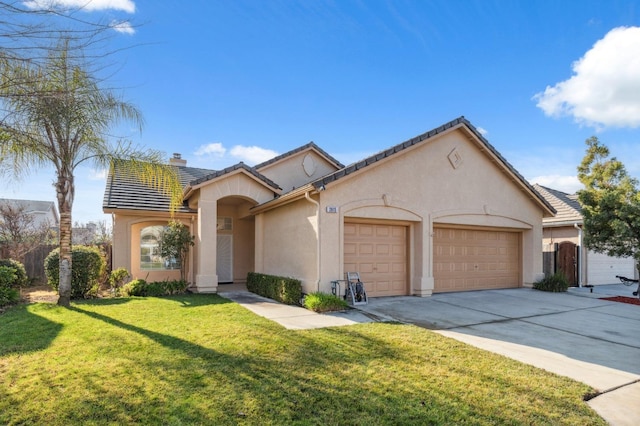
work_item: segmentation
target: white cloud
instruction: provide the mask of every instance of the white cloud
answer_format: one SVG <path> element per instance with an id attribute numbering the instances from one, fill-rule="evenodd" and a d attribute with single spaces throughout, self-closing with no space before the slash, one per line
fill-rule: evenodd
<path id="1" fill-rule="evenodd" d="M 255 146 L 244 146 L 238 145 L 231 148 L 230 155 L 250 165 L 258 164 L 271 159 L 278 155 L 278 153 L 272 150 L 262 148 Z"/>
<path id="2" fill-rule="evenodd" d="M 489 132 L 485 129 L 481 127 L 477 127 L 476 129 L 481 135 L 486 137 L 486 136 Z"/>
<path id="3" fill-rule="evenodd" d="M 278 155 L 278 153 L 272 150 L 263 148 L 256 146 L 248 146 L 238 145 L 234 146 L 230 149 L 225 148 L 222 143 L 216 142 L 200 146 L 194 153 L 198 157 L 197 162 L 205 165 L 205 167 L 217 168 L 221 168 L 229 166 L 241 161 L 249 165 L 254 165 L 268 160 Z"/>
<path id="4" fill-rule="evenodd" d="M 211 143 L 209 144 L 200 146 L 195 152 L 195 156 L 211 156 L 220 157 L 225 156 L 226 150 L 221 143 Z"/>
<path id="5" fill-rule="evenodd" d="M 555 175 L 544 175 L 535 177 L 528 180 L 532 184 L 536 183 L 542 186 L 557 190 L 570 194 L 572 194 L 581 189 L 583 189 L 583 186 L 578 179 L 577 176 Z"/>
<path id="6" fill-rule="evenodd" d="M 111 24 L 111 28 L 112 28 L 116 31 L 122 33 L 132 35 L 135 33 L 135 29 L 133 27 L 130 22 L 126 21 L 120 21 L 122 22 L 114 21 Z"/>
<path id="7" fill-rule="evenodd" d="M 98 180 L 99 181 L 106 181 L 107 176 L 108 174 L 108 170 L 106 169 L 90 169 L 88 172 L 88 179 L 94 181 Z"/>
<path id="8" fill-rule="evenodd" d="M 135 3 L 130 0 L 29 0 L 22 2 L 26 7 L 32 9 L 80 9 L 88 12 L 102 10 L 118 10 L 130 13 L 135 13 Z"/>
<path id="9" fill-rule="evenodd" d="M 574 74 L 570 79 L 557 83 L 554 87 L 549 86 L 542 92 L 536 94 L 533 98 L 546 115 L 554 117 L 572 116 L 576 122 L 597 128 L 608 127 L 627 127 L 634 128 L 640 126 L 640 27 L 619 27 L 610 31 L 577 61 L 572 66 Z"/>

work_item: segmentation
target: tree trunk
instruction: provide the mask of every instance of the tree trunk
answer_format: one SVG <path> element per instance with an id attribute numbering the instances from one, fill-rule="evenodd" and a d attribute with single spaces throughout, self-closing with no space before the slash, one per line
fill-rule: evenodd
<path id="1" fill-rule="evenodd" d="M 60 241 L 59 264 L 59 286 L 58 290 L 59 294 L 58 305 L 70 307 L 71 291 L 72 263 L 72 209 L 74 190 L 73 176 L 71 172 L 66 173 L 63 171 L 58 173 L 58 178 L 56 186 L 58 205 L 60 216 L 60 224 L 59 231 Z"/>

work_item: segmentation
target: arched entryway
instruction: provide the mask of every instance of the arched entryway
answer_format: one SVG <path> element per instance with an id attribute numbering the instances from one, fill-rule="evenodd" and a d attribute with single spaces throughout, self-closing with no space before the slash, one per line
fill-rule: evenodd
<path id="1" fill-rule="evenodd" d="M 230 196 L 219 199 L 217 207 L 216 228 L 217 247 L 216 254 L 216 265 L 218 280 L 218 284 L 228 284 L 246 281 L 247 273 L 254 270 L 255 222 L 253 216 L 249 214 L 249 209 L 255 205 L 255 201 L 242 197 Z"/>

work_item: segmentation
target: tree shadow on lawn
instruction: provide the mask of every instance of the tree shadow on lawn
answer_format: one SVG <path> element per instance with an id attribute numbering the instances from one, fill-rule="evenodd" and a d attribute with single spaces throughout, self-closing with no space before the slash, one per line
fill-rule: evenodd
<path id="1" fill-rule="evenodd" d="M 372 347 L 379 347 L 381 342 L 372 342 L 371 337 L 357 332 L 349 332 L 351 343 L 337 351 L 324 345 L 334 333 L 343 334 L 339 330 L 331 331 L 317 345 L 312 336 L 300 336 L 265 321 L 265 330 L 258 332 L 279 341 L 289 350 L 266 357 L 259 351 L 252 351 L 250 347 L 208 347 L 177 337 L 139 327 L 102 314 L 82 309 L 76 306 L 72 310 L 108 324 L 149 338 L 171 352 L 155 353 L 125 353 L 123 362 L 143 363 L 144 368 L 126 372 L 134 377 L 121 377 L 134 385 L 129 394 L 114 393 L 99 374 L 86 375 L 82 380 L 91 397 L 81 400 L 82 410 L 101 410 L 106 419 L 126 422 L 169 423 L 176 421 L 183 423 L 234 423 L 240 420 L 250 423 L 284 423 L 297 422 L 324 424 L 341 420 L 334 418 L 335 407 L 347 405 L 346 411 L 355 417 L 360 416 L 371 420 L 378 419 L 394 405 L 410 397 L 401 392 L 391 393 L 385 387 L 368 389 L 366 398 L 359 398 L 350 381 L 341 380 L 344 361 L 365 360 Z M 88 420 L 71 412 L 64 420 L 73 422 Z M 163 389 L 160 393 L 148 390 L 151 382 L 154 386 Z M 374 358 L 397 355 L 395 351 Z M 375 392 L 380 398 L 369 399 Z M 349 360 L 341 359 L 350 353 Z M 121 370 L 112 374 L 123 375 Z"/>
<path id="2" fill-rule="evenodd" d="M 69 424 L 82 422 L 131 424 L 132 422 L 149 424 L 198 423 L 198 424 L 435 424 L 463 422 L 472 418 L 479 423 L 517 423 L 534 417 L 519 417 L 518 410 L 510 412 L 496 406 L 488 407 L 493 397 L 487 389 L 487 396 L 477 402 L 465 399 L 446 385 L 446 379 L 437 374 L 426 376 L 404 373 L 425 360 L 412 358 L 403 348 L 397 348 L 386 341 L 385 335 L 394 335 L 397 342 L 412 334 L 399 325 L 370 324 L 293 332 L 217 296 L 176 296 L 169 299 L 180 304 L 179 307 L 170 303 L 154 312 L 160 316 L 165 309 L 221 304 L 224 311 L 209 310 L 195 315 L 177 316 L 178 321 L 185 321 L 184 327 L 171 328 L 164 332 L 163 324 L 145 320 L 145 311 L 140 318 L 156 331 L 123 321 L 93 310 L 90 305 L 102 305 L 103 301 L 88 301 L 72 305 L 71 311 L 85 315 L 105 325 L 133 333 L 98 332 L 102 328 L 99 323 L 84 326 L 90 329 L 95 328 L 97 341 L 78 342 L 77 350 L 59 360 L 55 372 L 40 371 L 42 387 L 28 390 L 33 397 L 46 401 L 44 413 L 32 414 L 21 408 L 19 398 L 0 387 L 0 395 L 5 394 L 10 409 L 14 411 L 4 415 L 0 412 L 0 422 Z M 411 344 L 429 347 L 429 335 L 423 334 Z M 437 386 L 424 385 L 428 380 L 445 380 Z M 158 345 L 148 344 L 134 336 L 142 336 Z M 465 377 L 464 370 L 455 377 Z M 221 332 L 229 328 L 229 335 Z M 385 327 L 382 333 L 376 327 Z"/>
<path id="3" fill-rule="evenodd" d="M 47 349 L 63 328 L 62 324 L 52 321 L 38 314 L 41 310 L 58 309 L 58 307 L 49 303 L 36 303 L 38 304 L 20 305 L 16 306 L 4 313 L 0 317 L 0 356 L 15 354 L 20 354 Z"/>

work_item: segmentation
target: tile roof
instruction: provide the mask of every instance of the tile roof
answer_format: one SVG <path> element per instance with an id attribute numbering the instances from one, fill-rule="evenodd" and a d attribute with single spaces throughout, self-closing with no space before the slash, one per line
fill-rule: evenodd
<path id="1" fill-rule="evenodd" d="M 309 143 L 268 160 L 253 167 L 258 170 L 264 167 L 279 161 L 290 156 L 308 149 L 309 148 L 315 149 L 317 151 L 326 158 L 339 168 L 344 168 L 344 165 L 325 151 L 318 146 L 312 141 Z"/>
<path id="2" fill-rule="evenodd" d="M 452 128 L 463 125 L 467 127 L 483 144 L 516 178 L 522 185 L 526 187 L 537 200 L 543 204 L 552 212 L 554 212 L 553 208 L 527 181 L 478 131 L 467 119 L 462 116 L 439 127 L 396 145 L 350 165 L 313 182 L 312 185 L 317 189 L 373 164 L 432 138 Z"/>
<path id="3" fill-rule="evenodd" d="M 103 201 L 103 209 L 139 210 L 144 211 L 169 211 L 170 201 L 168 197 L 153 189 L 143 184 L 132 176 L 122 173 L 116 169 L 108 175 L 105 193 Z M 194 181 L 215 172 L 214 170 L 188 167 L 176 167 L 180 181 L 183 187 Z M 181 213 L 191 213 L 195 211 L 188 208 L 185 204 L 177 211 Z"/>
<path id="4" fill-rule="evenodd" d="M 103 209 L 137 210 L 142 211 L 169 211 L 170 199 L 161 193 L 143 184 L 134 177 L 117 171 L 108 175 L 103 204 Z M 220 170 L 216 170 L 179 166 L 174 166 L 178 173 L 181 184 L 185 189 L 217 178 L 238 170 L 244 170 L 275 190 L 280 190 L 278 185 L 258 172 L 253 168 L 241 163 Z M 178 209 L 178 213 L 195 213 L 194 209 L 189 209 L 185 203 Z"/>
<path id="5" fill-rule="evenodd" d="M 581 224 L 583 220 L 581 212 L 581 207 L 578 201 L 576 194 L 569 194 L 556 190 L 542 186 L 538 184 L 533 184 L 534 188 L 554 207 L 557 213 L 555 217 L 547 218 L 543 218 L 543 223 L 548 225 L 562 223 L 577 223 Z"/>

